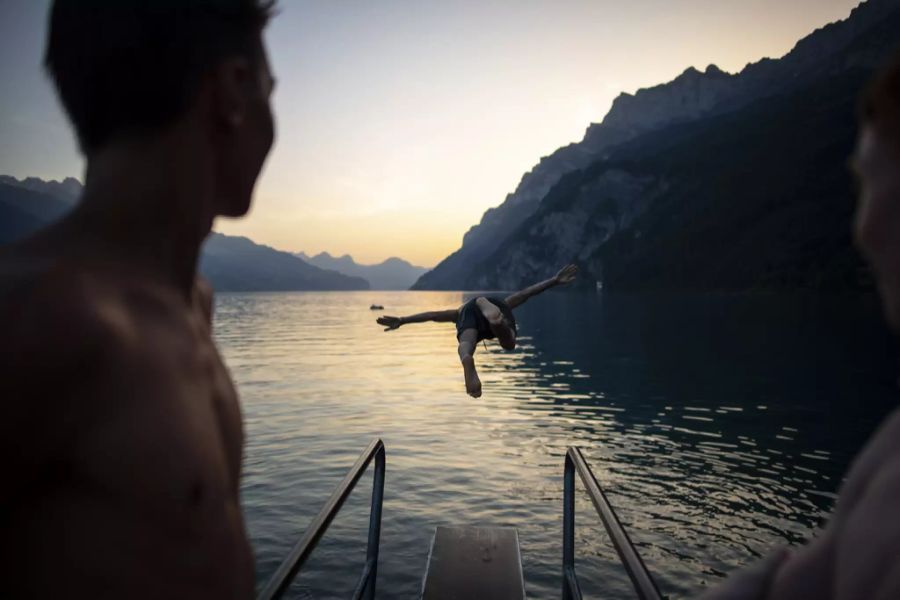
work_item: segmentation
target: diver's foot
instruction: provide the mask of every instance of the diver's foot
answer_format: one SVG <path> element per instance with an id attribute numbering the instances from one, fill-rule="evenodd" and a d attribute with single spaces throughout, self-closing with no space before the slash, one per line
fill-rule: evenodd
<path id="1" fill-rule="evenodd" d="M 468 394 L 474 398 L 479 398 L 482 394 L 482 385 L 477 373 L 473 357 L 466 357 L 462 359 L 464 371 L 466 390 Z"/>

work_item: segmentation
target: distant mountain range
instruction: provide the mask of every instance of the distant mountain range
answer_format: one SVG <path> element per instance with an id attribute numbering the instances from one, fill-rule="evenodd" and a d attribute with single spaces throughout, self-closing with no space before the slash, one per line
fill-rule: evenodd
<path id="1" fill-rule="evenodd" d="M 358 277 L 351 277 L 311 265 L 291 254 L 257 244 L 246 238 L 212 233 L 204 245 L 200 260 L 200 270 L 217 291 L 233 291 L 362 290 L 369 289 L 368 282 Z M 47 182 L 34 178 L 20 180 L 7 176 L 0 176 L 0 245 L 16 241 L 53 222 L 74 207 L 81 192 L 81 185 L 77 180 L 69 178 L 61 182 Z"/>
<path id="2" fill-rule="evenodd" d="M 345 255 L 338 258 L 324 252 L 311 257 L 302 252 L 295 255 L 308 263 L 323 269 L 331 270 L 349 276 L 362 278 L 368 281 L 372 290 L 407 290 L 429 269 L 415 266 L 406 261 L 399 258 L 390 258 L 378 264 L 372 265 L 357 264 L 351 256 Z"/>
<path id="3" fill-rule="evenodd" d="M 852 289 L 869 285 L 850 239 L 849 225 L 854 199 L 846 162 L 854 144 L 856 98 L 874 70 L 890 57 L 900 43 L 900 0 L 868 0 L 855 9 L 848 19 L 815 31 L 780 60 L 765 59 L 731 75 L 712 65 L 702 72 L 691 68 L 669 83 L 618 97 L 603 122 L 589 126 L 582 141 L 565 147 L 542 159 L 500 206 L 489 210 L 464 238 L 462 247 L 417 281 L 413 289 L 513 289 L 549 275 L 561 264 L 575 261 L 583 267 L 582 284 L 603 281 L 607 289 L 732 290 L 802 288 Z"/>
<path id="4" fill-rule="evenodd" d="M 70 177 L 65 179 L 61 182 L 57 181 L 47 181 L 34 177 L 28 177 L 22 180 L 6 175 L 0 175 L 0 184 L 4 184 L 47 195 L 62 201 L 70 207 L 74 205 L 80 197 L 83 190 L 82 184 L 77 179 Z"/>
<path id="5" fill-rule="evenodd" d="M 361 278 L 348 276 L 308 264 L 290 253 L 276 250 L 253 242 L 246 238 L 212 233 L 207 240 L 200 259 L 200 272 L 211 281 L 216 290 L 240 291 L 351 290 L 366 290 L 370 288 L 369 283 Z"/>
<path id="6" fill-rule="evenodd" d="M 60 218 L 74 206 L 77 198 L 77 193 L 73 196 L 69 192 L 59 193 L 61 189 L 72 190 L 70 181 L 80 186 L 76 180 L 67 179 L 64 183 L 56 182 L 48 183 L 32 177 L 22 181 L 8 176 L 0 176 L 0 244 L 8 243 L 19 239 Z"/>

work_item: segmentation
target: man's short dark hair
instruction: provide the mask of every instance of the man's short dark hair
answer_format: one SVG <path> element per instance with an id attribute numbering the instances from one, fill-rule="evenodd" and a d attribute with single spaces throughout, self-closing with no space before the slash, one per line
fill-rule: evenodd
<path id="1" fill-rule="evenodd" d="M 885 132 L 895 147 L 900 148 L 900 53 L 877 76 L 864 94 L 861 109 L 861 118 L 864 123 L 874 125 Z"/>
<path id="2" fill-rule="evenodd" d="M 255 59 L 262 57 L 261 34 L 272 12 L 274 0 L 55 0 L 51 8 L 45 65 L 56 85 L 62 103 L 74 125 L 82 150 L 88 154 L 100 148 L 114 137 L 152 131 L 173 122 L 187 110 L 205 73 L 224 58 L 237 55 Z"/>

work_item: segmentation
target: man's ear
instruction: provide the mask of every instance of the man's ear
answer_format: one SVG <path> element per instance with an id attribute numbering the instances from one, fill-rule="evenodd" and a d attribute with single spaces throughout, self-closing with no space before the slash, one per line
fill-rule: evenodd
<path id="1" fill-rule="evenodd" d="M 234 130 L 239 128 L 246 122 L 248 106 L 248 91 L 253 73 L 250 63 L 246 58 L 234 57 L 221 62 L 213 73 L 215 96 L 215 112 L 216 120 L 224 125 L 229 130 Z"/>

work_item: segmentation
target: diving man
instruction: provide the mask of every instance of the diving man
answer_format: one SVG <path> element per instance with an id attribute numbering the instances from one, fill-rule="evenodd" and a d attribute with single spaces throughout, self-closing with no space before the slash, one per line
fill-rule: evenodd
<path id="1" fill-rule="evenodd" d="M 385 327 L 385 331 L 394 330 L 405 324 L 429 322 L 440 322 L 455 323 L 457 328 L 458 353 L 463 368 L 467 393 L 474 398 L 482 396 L 482 385 L 475 366 L 474 355 L 477 343 L 486 339 L 497 339 L 504 350 L 512 350 L 516 347 L 517 325 L 513 310 L 531 298 L 553 287 L 569 284 L 576 278 L 578 268 L 574 265 L 569 265 L 562 268 L 554 277 L 531 286 L 502 299 L 497 297 L 478 297 L 468 301 L 458 308 L 441 311 L 426 312 L 404 317 L 385 316 L 377 319 L 377 323 Z"/>

